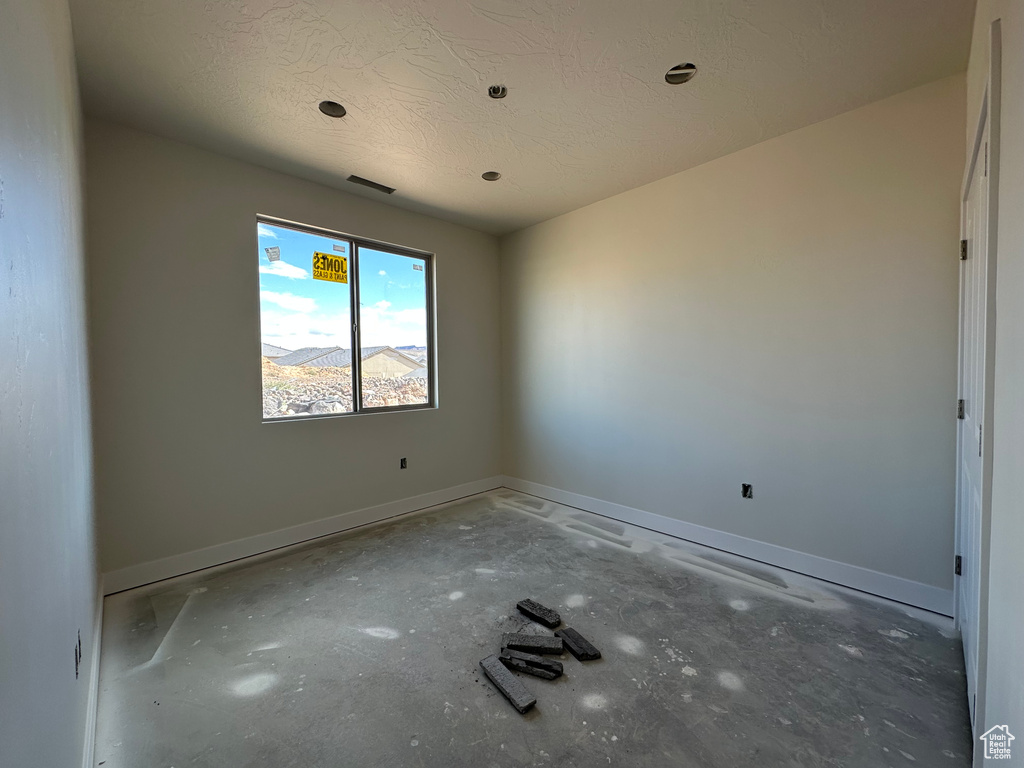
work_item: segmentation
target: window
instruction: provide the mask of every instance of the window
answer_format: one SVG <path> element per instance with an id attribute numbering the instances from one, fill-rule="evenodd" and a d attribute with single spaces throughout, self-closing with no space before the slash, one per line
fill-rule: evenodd
<path id="1" fill-rule="evenodd" d="M 259 216 L 257 226 L 263 395 L 263 419 L 271 420 L 431 407 L 434 403 L 432 259 L 431 255 Z"/>

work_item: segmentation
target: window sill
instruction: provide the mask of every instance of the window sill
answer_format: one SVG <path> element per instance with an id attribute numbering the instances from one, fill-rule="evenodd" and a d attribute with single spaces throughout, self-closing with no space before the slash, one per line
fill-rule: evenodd
<path id="1" fill-rule="evenodd" d="M 263 424 L 271 424 L 285 422 L 307 421 L 382 414 L 429 410 L 436 410 L 438 406 L 429 404 L 408 405 L 366 409 L 357 412 L 337 413 L 311 414 L 307 413 L 261 419 Z"/>

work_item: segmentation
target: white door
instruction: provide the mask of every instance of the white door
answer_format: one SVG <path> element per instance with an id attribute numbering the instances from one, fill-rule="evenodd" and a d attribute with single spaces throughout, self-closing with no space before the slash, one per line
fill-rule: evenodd
<path id="1" fill-rule="evenodd" d="M 962 637 L 967 675 L 968 695 L 973 723 L 978 667 L 978 639 L 982 544 L 982 523 L 984 488 L 984 443 L 985 417 L 986 324 L 988 317 L 988 123 L 982 133 L 967 190 L 964 212 L 964 234 L 967 258 L 961 262 L 960 313 L 960 367 L 959 376 L 962 417 L 958 422 L 958 495 L 957 502 L 958 538 L 961 572 L 956 584 L 957 616 Z"/>

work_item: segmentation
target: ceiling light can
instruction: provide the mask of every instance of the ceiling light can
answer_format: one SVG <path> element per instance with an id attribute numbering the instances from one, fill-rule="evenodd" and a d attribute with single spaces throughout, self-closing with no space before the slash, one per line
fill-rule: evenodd
<path id="1" fill-rule="evenodd" d="M 319 103 L 318 107 L 321 112 L 326 115 L 333 118 L 339 118 L 343 117 L 348 113 L 344 106 L 337 102 L 329 100 L 324 100 Z"/>
<path id="2" fill-rule="evenodd" d="M 665 81 L 670 84 L 675 85 L 686 83 L 693 79 L 697 72 L 697 68 L 695 64 L 691 63 L 679 64 L 669 69 L 665 76 Z"/>
<path id="3" fill-rule="evenodd" d="M 487 171 L 482 174 L 482 179 L 489 181 L 495 181 L 501 178 L 501 174 L 496 171 Z"/>

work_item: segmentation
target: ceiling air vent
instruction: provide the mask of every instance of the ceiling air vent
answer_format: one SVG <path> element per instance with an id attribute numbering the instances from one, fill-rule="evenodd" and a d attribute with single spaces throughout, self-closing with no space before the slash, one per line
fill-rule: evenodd
<path id="1" fill-rule="evenodd" d="M 395 192 L 395 189 L 361 177 L 354 175 L 350 175 L 346 180 L 350 182 L 368 187 L 389 195 Z"/>

